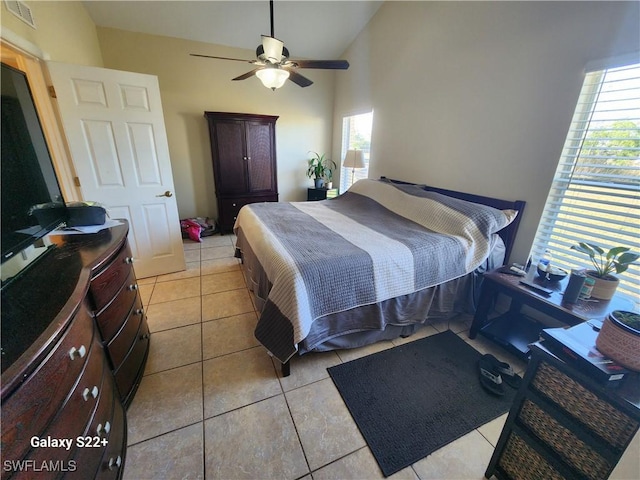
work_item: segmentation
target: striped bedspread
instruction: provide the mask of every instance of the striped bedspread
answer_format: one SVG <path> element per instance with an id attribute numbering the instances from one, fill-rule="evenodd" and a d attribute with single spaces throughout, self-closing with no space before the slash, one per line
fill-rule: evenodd
<path id="1" fill-rule="evenodd" d="M 238 238 L 238 249 L 254 254 L 268 278 L 271 288 L 256 329 L 256 337 L 278 359 L 285 363 L 296 351 L 297 344 L 306 337 L 315 319 L 334 313 L 408 294 L 466 275 L 480 265 L 490 253 L 492 235 L 515 219 L 516 211 L 504 211 L 422 190 L 419 186 L 401 186 L 378 180 L 359 180 L 349 191 L 335 199 L 317 202 L 273 203 L 250 204 L 241 209 L 234 228 Z"/>

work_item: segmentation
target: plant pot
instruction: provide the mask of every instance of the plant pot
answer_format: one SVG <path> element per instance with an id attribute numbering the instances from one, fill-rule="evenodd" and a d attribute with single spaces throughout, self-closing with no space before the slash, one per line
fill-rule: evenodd
<path id="1" fill-rule="evenodd" d="M 614 295 L 619 283 L 619 278 L 609 275 L 605 278 L 600 278 L 596 276 L 594 271 L 587 271 L 587 276 L 596 280 L 591 293 L 591 296 L 597 299 L 604 300 L 610 300 Z"/>
<path id="2" fill-rule="evenodd" d="M 318 188 L 323 188 L 324 184 L 324 179 L 320 178 L 315 178 L 314 181 L 315 188 L 320 189 Z"/>
<path id="3" fill-rule="evenodd" d="M 605 320 L 601 329 L 596 339 L 596 347 L 601 353 L 625 367 L 635 371 L 640 371 L 640 331 L 624 323 L 625 317 L 634 317 L 637 319 L 640 315 L 630 312 L 616 310 L 610 313 Z"/>
<path id="4" fill-rule="evenodd" d="M 327 189 L 331 189 L 333 188 L 332 183 L 333 182 L 326 182 L 325 186 Z"/>

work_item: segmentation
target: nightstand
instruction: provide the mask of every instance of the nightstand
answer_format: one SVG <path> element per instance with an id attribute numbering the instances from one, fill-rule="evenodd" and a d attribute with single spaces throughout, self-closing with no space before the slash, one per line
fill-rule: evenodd
<path id="1" fill-rule="evenodd" d="M 577 479 L 600 480 L 608 478 L 637 431 L 640 423 L 640 380 L 637 373 L 625 379 L 621 387 L 613 390 L 603 387 L 581 372 L 573 368 L 544 347 L 544 341 L 531 345 L 532 354 L 523 383 L 515 398 L 485 475 L 489 479 L 493 474 L 499 479 Z"/>
<path id="2" fill-rule="evenodd" d="M 308 188 L 307 201 L 315 201 L 329 199 L 334 198 L 338 196 L 338 189 L 312 188 Z"/>
<path id="3" fill-rule="evenodd" d="M 469 333 L 469 338 L 474 338 L 479 333 L 526 361 L 529 355 L 529 344 L 538 340 L 540 331 L 548 327 L 522 313 L 522 307 L 525 306 L 549 316 L 558 321 L 571 326 L 593 319 L 602 320 L 613 310 L 633 310 L 632 302 L 617 295 L 607 302 L 591 299 L 587 301 L 580 299 L 574 304 L 563 303 L 563 295 L 568 279 L 557 282 L 548 282 L 540 279 L 533 268 L 523 277 L 502 273 L 497 269 L 483 275 L 481 295 Z M 488 318 L 498 294 L 504 295 L 510 299 L 510 306 L 507 312 L 494 318 Z M 552 292 L 548 295 L 520 283 L 521 279 L 548 289 Z"/>

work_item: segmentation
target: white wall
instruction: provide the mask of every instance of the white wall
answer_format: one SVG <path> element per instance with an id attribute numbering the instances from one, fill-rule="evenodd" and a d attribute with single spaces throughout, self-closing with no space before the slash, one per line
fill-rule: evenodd
<path id="1" fill-rule="evenodd" d="M 528 201 L 511 260 L 525 262 L 547 196 L 583 79 L 585 63 L 592 60 L 630 52 L 640 47 L 639 2 L 386 2 L 345 53 L 352 67 L 337 79 L 334 125 L 339 125 L 342 116 L 356 110 L 373 108 L 374 114 L 370 177 L 385 176 L 484 195 Z M 338 127 L 334 127 L 333 152 L 339 152 L 340 138 Z"/>
<path id="2" fill-rule="evenodd" d="M 22 40 L 37 46 L 46 56 L 45 60 L 50 60 L 102 67 L 102 59 L 96 32 L 96 27 L 81 2 L 77 1 L 27 1 L 37 28 L 33 29 L 8 10 L 3 0 L 0 6 L 0 22 L 2 26 L 2 37 L 13 41 L 13 34 L 17 35 Z M 7 31 L 11 32 L 8 36 Z"/>
<path id="3" fill-rule="evenodd" d="M 236 82 L 230 80 L 252 69 L 252 64 L 192 57 L 192 53 L 251 59 L 255 57 L 254 51 L 99 27 L 98 32 L 105 67 L 156 75 L 159 81 L 180 218 L 196 216 L 217 216 L 209 134 L 204 111 L 219 111 L 273 115 L 279 116 L 276 126 L 278 184 L 281 201 L 300 201 L 306 199 L 306 188 L 312 184 L 305 174 L 309 150 L 327 152 L 331 148 L 334 86 L 335 72 L 315 71 L 302 72 L 315 82 L 311 87 L 301 88 L 291 82 L 275 92 L 265 88 L 256 77 Z"/>

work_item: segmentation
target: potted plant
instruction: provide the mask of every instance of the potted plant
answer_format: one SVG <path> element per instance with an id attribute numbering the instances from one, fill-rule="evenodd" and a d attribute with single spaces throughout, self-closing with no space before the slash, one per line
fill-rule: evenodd
<path id="1" fill-rule="evenodd" d="M 308 161 L 308 165 L 307 176 L 314 179 L 315 188 L 322 188 L 324 185 L 324 180 L 327 176 L 331 179 L 333 170 L 337 165 L 330 158 L 326 158 L 325 154 L 319 154 L 315 152 L 308 152 L 314 154 Z"/>
<path id="2" fill-rule="evenodd" d="M 570 248 L 588 255 L 594 267 L 594 270 L 587 270 L 587 275 L 596 281 L 591 294 L 595 299 L 608 300 L 612 298 L 619 283 L 619 279 L 613 275 L 614 270 L 617 274 L 622 273 L 628 269 L 629 265 L 636 261 L 640 255 L 630 252 L 628 247 L 615 247 L 606 252 L 599 246 L 592 244 L 580 242 Z"/>
<path id="3" fill-rule="evenodd" d="M 635 371 L 640 371 L 640 314 L 634 312 L 628 311 L 615 310 L 608 315 L 596 339 L 596 345 L 597 349 L 610 358 L 622 365 Z"/>
<path id="4" fill-rule="evenodd" d="M 324 177 L 325 183 L 325 188 L 329 189 L 333 188 L 332 184 L 333 170 L 332 168 L 326 168 L 325 171 L 325 179 Z"/>

